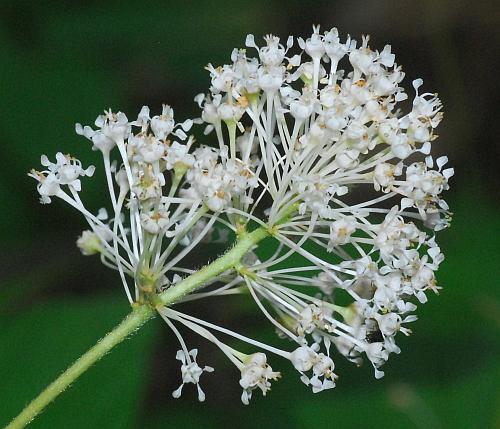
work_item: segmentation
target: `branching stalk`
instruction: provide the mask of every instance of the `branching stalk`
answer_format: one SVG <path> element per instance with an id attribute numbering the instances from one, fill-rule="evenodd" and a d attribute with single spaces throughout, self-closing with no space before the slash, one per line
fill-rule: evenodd
<path id="1" fill-rule="evenodd" d="M 5 429 L 22 429 L 47 407 L 57 396 L 63 392 L 88 369 L 112 349 L 136 331 L 156 314 L 154 307 L 149 304 L 135 304 L 131 313 L 116 327 L 77 360 L 32 401 L 22 411 Z M 157 307 L 170 306 L 188 294 L 202 287 L 206 282 L 224 272 L 231 269 L 240 262 L 241 258 L 257 243 L 270 234 L 266 229 L 262 227 L 248 233 L 241 234 L 233 247 L 226 253 L 211 263 L 186 278 L 173 287 L 168 289 L 156 297 L 156 301 L 152 303 Z"/>

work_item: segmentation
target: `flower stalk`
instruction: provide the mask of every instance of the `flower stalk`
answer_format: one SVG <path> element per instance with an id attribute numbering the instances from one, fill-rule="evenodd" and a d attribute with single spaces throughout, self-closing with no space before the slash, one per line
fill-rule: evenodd
<path id="1" fill-rule="evenodd" d="M 100 340 L 95 345 L 79 358 L 30 403 L 5 429 L 18 429 L 23 428 L 28 424 L 39 414 L 58 396 L 62 393 L 87 370 L 104 356 L 112 349 L 136 331 L 149 320 L 156 316 L 155 307 L 162 308 L 173 304 L 199 288 L 205 283 L 223 272 L 234 268 L 248 251 L 260 241 L 269 235 L 268 231 L 261 227 L 249 233 L 245 233 L 240 236 L 232 249 L 211 263 L 186 278 L 173 287 L 159 295 L 153 294 L 149 295 L 149 303 L 134 304 L 133 309 L 120 324 Z"/>
<path id="2" fill-rule="evenodd" d="M 140 305 L 134 307 L 127 317 L 115 328 L 100 340 L 69 367 L 44 390 L 23 409 L 23 411 L 8 424 L 5 429 L 19 429 L 23 428 L 27 425 L 50 404 L 53 400 L 63 392 L 77 379 L 95 363 L 108 353 L 112 349 L 128 337 L 156 314 L 150 306 L 144 305 Z"/>

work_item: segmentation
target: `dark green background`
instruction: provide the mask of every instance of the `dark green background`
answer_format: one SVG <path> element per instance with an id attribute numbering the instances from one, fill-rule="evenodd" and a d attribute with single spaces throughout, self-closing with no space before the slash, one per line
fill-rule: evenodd
<path id="1" fill-rule="evenodd" d="M 38 166 L 40 153 L 71 152 L 86 162 L 100 165 L 88 142 L 74 134 L 74 122 L 91 123 L 103 108 L 125 111 L 132 119 L 143 103 L 158 111 L 163 101 L 174 106 L 178 120 L 197 115 L 192 96 L 207 89 L 209 80 L 202 66 L 227 62 L 232 48 L 243 45 L 246 34 L 308 35 L 312 23 L 338 27 L 342 34 L 371 34 L 374 48 L 390 42 L 407 75 L 407 88 L 413 78 L 424 77 L 425 89 L 439 92 L 446 110 L 435 152 L 448 155 L 457 172 L 447 198 L 456 216 L 451 229 L 442 233 L 440 239 L 446 257 L 438 276 L 444 291 L 419 310 L 412 337 L 401 339 L 402 353 L 388 361 L 385 379 L 376 382 L 368 366 L 358 369 L 337 358 L 339 378 L 337 389 L 314 395 L 298 381 L 297 374 L 280 360 L 271 362 L 285 374 L 265 399 L 256 392 L 250 406 L 244 408 L 239 401 L 238 373 L 214 347 L 187 333 L 188 344 L 200 347 L 200 363 L 215 366 L 217 371 L 202 378 L 208 401 L 198 405 L 193 387 L 188 385 L 181 400 L 173 400 L 170 394 L 180 382 L 176 339 L 157 319 L 89 371 L 34 422 L 32 428 L 183 428 L 235 426 L 241 428 L 487 428 L 500 427 L 500 360 L 499 239 L 500 233 L 498 121 L 499 14 L 497 2 L 423 1 L 264 1 L 158 2 L 96 1 L 0 2 L 0 202 L 3 210 L 0 227 L 0 425 L 5 423 L 64 368 L 121 319 L 129 311 L 116 274 L 103 268 L 97 260 L 80 256 L 73 243 L 84 225 L 82 219 L 61 203 L 39 206 L 34 182 L 25 175 L 31 167 Z M 271 338 L 273 332 L 250 303 L 238 299 L 204 302 L 203 310 L 190 306 L 188 310 L 255 335 Z M 84 194 L 91 208 L 100 207 L 103 181 L 86 180 Z"/>

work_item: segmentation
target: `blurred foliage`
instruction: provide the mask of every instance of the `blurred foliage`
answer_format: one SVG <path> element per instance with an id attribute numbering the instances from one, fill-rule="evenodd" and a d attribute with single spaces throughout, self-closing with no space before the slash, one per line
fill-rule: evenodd
<path id="1" fill-rule="evenodd" d="M 368 365 L 358 369 L 337 358 L 339 381 L 337 389 L 313 396 L 289 367 L 266 399 L 258 396 L 248 408 L 239 404 L 238 374 L 216 349 L 188 333 L 188 342 L 200 348 L 200 363 L 216 366 L 216 372 L 202 379 L 208 402 L 198 405 L 193 390 L 187 388 L 181 401 L 172 400 L 171 392 L 181 382 L 174 338 L 157 319 L 90 370 L 35 421 L 32 428 L 107 428 L 220 427 L 224 425 L 300 428 L 309 427 L 500 428 L 500 341 L 499 254 L 500 221 L 498 164 L 500 160 L 495 131 L 498 87 L 490 84 L 500 58 L 488 54 L 499 40 L 498 6 L 495 2 L 431 1 L 280 1 L 143 2 L 119 1 L 74 3 L 68 1 L 32 2 L 23 0 L 3 4 L 0 19 L 0 99 L 2 158 L 0 173 L 0 203 L 4 209 L 0 224 L 0 373 L 2 380 L 0 423 L 6 422 L 65 367 L 115 325 L 128 311 L 115 273 L 105 270 L 96 259 L 81 257 L 72 243 L 85 224 L 70 208 L 58 203 L 45 207 L 38 204 L 33 181 L 24 174 L 38 164 L 40 153 L 71 152 L 87 163 L 99 164 L 99 156 L 89 150 L 89 142 L 74 134 L 74 122 L 90 123 L 107 106 L 134 116 L 143 103 L 158 111 L 163 101 L 172 104 L 179 119 L 198 115 L 192 97 L 207 88 L 208 77 L 202 66 L 227 62 L 232 46 L 241 46 L 248 32 L 304 35 L 312 23 L 338 27 L 343 34 L 371 33 L 377 48 L 390 41 L 410 80 L 423 75 L 428 89 L 439 89 L 447 112 L 437 150 L 448 155 L 458 171 L 448 199 L 456 215 L 451 229 L 440 235 L 446 259 L 438 276 L 444 291 L 420 309 L 412 338 L 401 338 L 402 354 L 388 361 L 385 379 L 376 382 Z M 209 300 L 202 310 L 190 303 L 188 308 L 203 316 L 273 341 L 273 332 L 245 297 L 234 297 L 213 307 Z M 94 210 L 100 206 L 102 180 L 85 181 L 84 196 Z M 282 367 L 278 359 L 272 367 Z"/>

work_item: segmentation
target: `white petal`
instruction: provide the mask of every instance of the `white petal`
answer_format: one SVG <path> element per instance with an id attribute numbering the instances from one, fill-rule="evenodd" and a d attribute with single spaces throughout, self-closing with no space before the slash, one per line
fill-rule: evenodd
<path id="1" fill-rule="evenodd" d="M 255 43 L 254 36 L 253 34 L 249 34 L 246 36 L 245 45 L 247 47 L 253 47 L 258 49 Z"/>
<path id="2" fill-rule="evenodd" d="M 172 396 L 177 399 L 178 398 L 180 397 L 182 393 L 182 389 L 184 385 L 185 384 L 181 384 L 179 387 L 179 388 L 172 392 Z"/>

